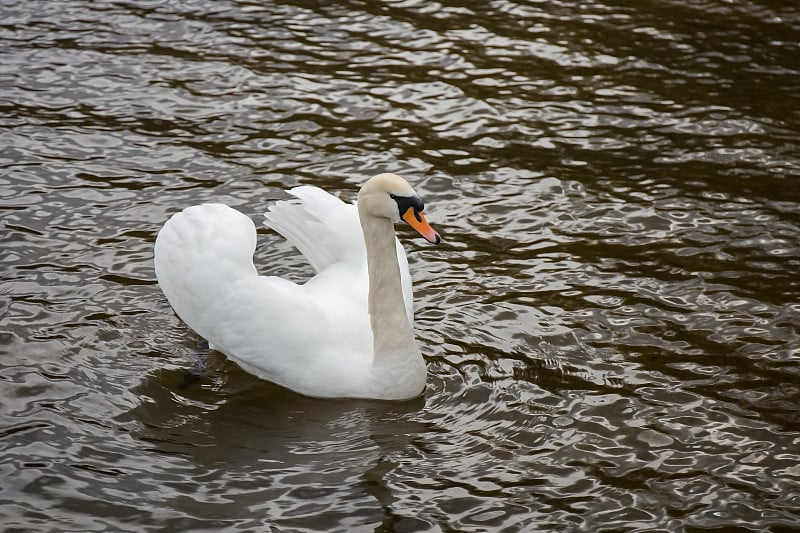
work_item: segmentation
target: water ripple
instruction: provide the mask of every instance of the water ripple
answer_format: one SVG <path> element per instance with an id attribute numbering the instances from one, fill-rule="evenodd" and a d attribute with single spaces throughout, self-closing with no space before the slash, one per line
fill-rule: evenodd
<path id="1" fill-rule="evenodd" d="M 789 3 L 665 2 L 651 6 L 502 1 L 486 3 L 348 1 L 335 3 L 224 1 L 165 4 L 127 0 L 106 4 L 37 1 L 0 6 L 0 51 L 3 57 L 0 133 L 1 270 L 0 283 L 0 471 L 4 528 L 39 532 L 66 527 L 88 531 L 190 529 L 325 531 L 526 531 L 663 530 L 740 528 L 790 530 L 800 517 L 797 429 L 800 328 L 798 149 L 798 11 Z M 298 183 L 315 183 L 349 199 L 366 176 L 386 169 L 407 175 L 426 199 L 431 219 L 445 240 L 430 248 L 402 230 L 416 282 L 417 335 L 430 366 L 426 397 L 403 404 L 310 400 L 250 377 L 215 352 L 200 359 L 196 339 L 169 310 L 152 272 L 152 243 L 162 222 L 180 207 L 206 201 L 225 201 L 258 219 L 267 204 Z M 312 270 L 273 234 L 261 229 L 256 257 L 261 272 L 303 280 Z M 187 371 L 203 367 L 204 378 L 187 377 Z"/>

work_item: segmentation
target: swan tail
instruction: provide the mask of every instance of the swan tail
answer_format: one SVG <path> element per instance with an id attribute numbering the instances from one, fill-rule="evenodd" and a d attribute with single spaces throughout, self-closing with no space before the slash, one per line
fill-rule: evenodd
<path id="1" fill-rule="evenodd" d="M 359 221 L 356 206 L 346 203 L 315 186 L 299 186 L 288 191 L 296 198 L 277 202 L 265 214 L 266 224 L 285 238 L 302 253 L 318 273 L 330 264 L 343 260 L 352 254 L 365 253 L 362 230 Z"/>

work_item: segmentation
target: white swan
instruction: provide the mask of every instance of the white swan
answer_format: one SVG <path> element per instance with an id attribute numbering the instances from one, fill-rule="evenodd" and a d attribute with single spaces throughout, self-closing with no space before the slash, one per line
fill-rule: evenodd
<path id="1" fill-rule="evenodd" d="M 155 270 L 159 285 L 178 316 L 191 328 L 249 373 L 309 396 L 364 398 L 394 400 L 413 398 L 423 393 L 427 368 L 413 337 L 411 283 L 405 252 L 395 236 L 393 223 L 404 220 L 432 244 L 441 241 L 437 232 L 424 220 L 422 201 L 404 179 L 394 174 L 380 174 L 367 181 L 359 191 L 357 205 L 347 204 L 316 187 L 300 186 L 290 191 L 297 199 L 276 202 L 265 216 L 268 224 L 302 252 L 317 272 L 302 286 L 275 276 L 259 276 L 252 262 L 257 237 L 252 219 L 222 204 L 207 204 L 190 207 L 170 218 L 159 232 L 155 245 Z"/>

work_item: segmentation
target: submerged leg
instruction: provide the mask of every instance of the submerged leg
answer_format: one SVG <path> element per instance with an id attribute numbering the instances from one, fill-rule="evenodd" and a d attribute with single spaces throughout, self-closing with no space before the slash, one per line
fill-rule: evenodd
<path id="1" fill-rule="evenodd" d="M 185 372 L 183 381 L 179 386 L 180 389 L 184 389 L 203 378 L 206 372 L 206 359 L 209 349 L 209 344 L 207 340 L 203 339 L 198 344 L 195 353 L 195 357 L 191 368 Z"/>

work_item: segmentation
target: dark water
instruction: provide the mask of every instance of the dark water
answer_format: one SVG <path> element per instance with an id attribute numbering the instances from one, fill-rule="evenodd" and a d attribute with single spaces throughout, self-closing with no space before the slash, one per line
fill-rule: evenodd
<path id="1" fill-rule="evenodd" d="M 794 2 L 699 0 L 687 2 L 313 2 L 3 0 L 0 4 L 0 276 L 0 523 L 5 531 L 791 531 L 800 524 L 800 10 Z M 311 400 L 250 377 L 218 354 L 210 353 L 204 378 L 186 385 L 199 340 L 173 314 L 154 281 L 152 247 L 157 229 L 170 214 L 190 204 L 224 200 L 256 218 L 291 185 L 311 182 L 350 199 L 364 178 L 384 170 L 404 174 L 426 199 L 428 217 L 446 241 L 434 249 L 401 230 L 416 281 L 417 335 L 431 369 L 425 398 L 405 403 Z M 276 235 L 263 230 L 256 256 L 262 272 L 301 279 L 311 271 Z"/>

